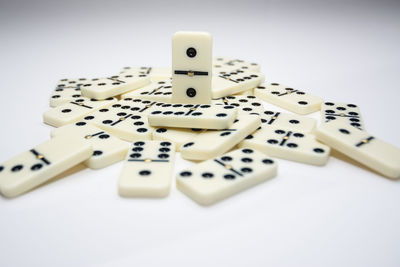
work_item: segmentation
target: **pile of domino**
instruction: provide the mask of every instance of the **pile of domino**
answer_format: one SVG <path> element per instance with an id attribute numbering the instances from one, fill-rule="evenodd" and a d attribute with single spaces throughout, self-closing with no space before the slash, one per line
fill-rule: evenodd
<path id="1" fill-rule="evenodd" d="M 226 198 L 276 176 L 278 166 L 274 157 L 309 164 L 321 166 L 327 163 L 331 148 L 337 150 L 381 175 L 393 179 L 400 178 L 400 149 L 393 146 L 365 132 L 359 108 L 354 104 L 326 102 L 321 98 L 297 89 L 277 83 L 265 83 L 259 64 L 227 58 L 212 58 L 212 37 L 206 32 L 176 32 L 172 39 L 172 67 L 127 67 L 112 77 L 87 79 L 64 79 L 59 81 L 50 98 L 50 109 L 43 113 L 43 122 L 54 127 L 51 132 L 51 139 L 5 162 L 0 165 L 0 193 L 6 197 L 15 197 L 33 189 L 81 162 L 91 169 L 100 169 L 120 161 L 125 161 L 118 182 L 118 191 L 121 197 L 166 197 L 171 189 L 176 151 L 184 159 L 197 162 L 193 166 L 177 173 L 176 185 L 179 190 L 200 204 L 209 205 Z M 264 109 L 262 100 L 292 112 L 288 113 Z M 321 123 L 317 126 L 316 120 L 304 115 L 321 111 Z"/>

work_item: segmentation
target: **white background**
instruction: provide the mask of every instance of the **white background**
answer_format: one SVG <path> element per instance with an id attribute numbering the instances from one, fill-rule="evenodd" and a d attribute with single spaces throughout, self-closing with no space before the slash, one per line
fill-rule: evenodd
<path id="1" fill-rule="evenodd" d="M 116 73 L 124 66 L 162 66 L 171 64 L 171 35 L 178 30 L 207 30 L 214 36 L 214 55 L 239 58 L 260 63 L 269 82 L 278 82 L 307 91 L 330 101 L 355 103 L 360 106 L 367 130 L 372 134 L 399 147 L 399 119 L 400 5 L 398 1 L 234 1 L 215 2 L 210 0 L 161 2 L 144 1 L 68 1 L 0 1 L 0 74 L 1 162 L 48 139 L 51 128 L 42 123 L 42 113 L 48 109 L 49 95 L 60 78 L 105 76 Z M 122 163 L 97 171 L 77 167 L 72 174 L 15 199 L 0 199 L 0 266 L 304 266 L 400 266 L 400 215 L 399 210 L 400 184 L 333 156 L 324 168 L 279 160 L 279 175 L 272 180 L 210 207 L 201 207 L 174 188 L 169 197 L 161 200 L 123 199 L 118 196 L 116 186 Z M 176 172 L 191 164 L 178 158 Z M 320 118 L 318 112 L 311 117 Z"/>

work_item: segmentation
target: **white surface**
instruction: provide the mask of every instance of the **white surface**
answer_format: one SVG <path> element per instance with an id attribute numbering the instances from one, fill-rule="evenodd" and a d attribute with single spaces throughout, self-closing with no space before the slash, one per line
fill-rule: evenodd
<path id="1" fill-rule="evenodd" d="M 0 161 L 4 161 L 48 139 L 50 128 L 42 123 L 41 114 L 48 109 L 49 96 L 58 80 L 67 77 L 102 77 L 119 72 L 122 67 L 136 65 L 168 66 L 171 62 L 171 35 L 178 30 L 206 30 L 214 36 L 214 56 L 231 56 L 259 63 L 267 81 L 289 84 L 333 102 L 351 102 L 360 106 L 366 128 L 371 134 L 400 147 L 398 116 L 400 112 L 398 74 L 400 31 L 399 2 L 335 1 L 324 2 L 276 1 L 231 1 L 218 3 L 208 1 L 196 2 L 196 6 L 180 1 L 160 3 L 140 1 L 136 3 L 111 1 L 96 2 L 12 1 L 0 3 L 0 54 L 1 86 L 0 111 L 2 123 Z M 392 181 L 332 156 L 325 168 L 279 160 L 278 177 L 209 208 L 202 208 L 173 187 L 170 197 L 161 200 L 123 199 L 117 195 L 117 182 L 122 163 L 97 171 L 85 169 L 13 200 L 0 199 L 0 253 L 2 266 L 220 266 L 224 265 L 235 266 L 399 266 L 400 224 L 399 202 L 400 198 L 400 183 Z M 190 165 L 178 157 L 175 173 Z M 319 120 L 319 113 L 311 115 Z"/>

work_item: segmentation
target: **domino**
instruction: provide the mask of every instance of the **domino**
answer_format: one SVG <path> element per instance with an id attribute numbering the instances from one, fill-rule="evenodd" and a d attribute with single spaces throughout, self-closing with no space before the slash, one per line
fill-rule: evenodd
<path id="1" fill-rule="evenodd" d="M 262 128 L 275 127 L 286 130 L 291 130 L 297 132 L 312 133 L 315 129 L 316 125 L 316 121 L 315 119 L 288 113 L 268 110 L 259 114 L 261 118 Z"/>
<path id="2" fill-rule="evenodd" d="M 151 112 L 148 116 L 148 121 L 151 126 L 164 127 L 192 128 L 215 129 L 225 129 L 230 127 L 235 119 L 237 114 L 237 109 L 232 106 L 226 106 L 191 104 L 163 104 L 153 108 Z"/>
<path id="3" fill-rule="evenodd" d="M 175 145 L 175 149 L 178 153 L 180 151 L 181 147 L 184 143 L 187 143 L 195 138 L 200 133 L 204 131 L 205 130 L 200 129 L 196 129 L 176 128 L 156 128 L 152 133 L 152 139 L 154 140 L 167 141 L 171 142 Z"/>
<path id="4" fill-rule="evenodd" d="M 190 168 L 182 171 L 176 177 L 177 188 L 183 193 L 201 205 L 210 205 L 215 203 L 276 176 L 277 172 L 277 164 L 274 160 L 255 150 L 247 148 L 242 148 L 207 161 L 197 164 Z"/>
<path id="5" fill-rule="evenodd" d="M 175 152 L 173 144 L 171 142 L 159 141 L 138 141 L 133 143 L 126 158 L 118 184 L 118 188 L 120 196 L 125 197 L 164 197 L 168 195 L 170 190 L 173 172 L 175 157 Z"/>
<path id="6" fill-rule="evenodd" d="M 247 71 L 260 72 L 260 65 L 256 63 L 248 62 L 243 60 L 224 57 L 218 57 L 213 59 L 213 68 L 217 71 L 221 70 L 222 69 L 239 69 Z"/>
<path id="7" fill-rule="evenodd" d="M 212 38 L 210 34 L 205 32 L 185 32 L 176 32 L 172 39 L 172 103 L 210 104 L 211 100 L 212 63 Z"/>
<path id="8" fill-rule="evenodd" d="M 80 78 L 78 79 L 63 79 L 58 82 L 55 89 L 51 95 L 50 100 L 50 106 L 52 107 L 56 107 L 74 100 L 74 99 L 81 98 L 80 86 L 88 79 L 84 78 Z"/>
<path id="9" fill-rule="evenodd" d="M 63 135 L 70 136 L 77 136 L 91 145 L 94 151 L 91 157 L 84 162 L 86 166 L 92 169 L 100 169 L 108 166 L 123 160 L 125 157 L 129 147 L 128 143 L 122 141 L 99 128 L 82 121 L 76 123 L 63 126 L 59 128 L 54 128 L 51 132 L 51 136 L 55 137 Z"/>
<path id="10" fill-rule="evenodd" d="M 264 128 L 249 136 L 239 144 L 239 147 L 247 147 L 256 149 L 270 156 L 303 163 L 321 166 L 326 164 L 329 158 L 330 148 L 327 146 L 318 142 L 315 138 L 315 136 L 307 133 L 281 129 L 276 127 L 267 127 L 269 128 Z"/>
<path id="11" fill-rule="evenodd" d="M 92 155 L 93 151 L 91 145 L 80 138 L 69 136 L 60 136 L 54 138 L 39 145 L 1 164 L 0 165 L 0 191 L 4 196 L 9 198 L 18 196 L 40 185 L 59 174 L 87 159 Z"/>
<path id="12" fill-rule="evenodd" d="M 281 107 L 295 113 L 303 115 L 309 114 L 320 110 L 321 105 L 323 101 L 322 99 L 318 97 L 304 92 L 299 90 L 295 89 L 276 83 L 271 83 L 259 86 L 254 89 L 254 95 L 259 98 L 265 101 L 270 103 Z"/>
<path id="13" fill-rule="evenodd" d="M 144 114 L 136 113 L 129 109 L 123 109 L 127 106 L 123 106 L 120 104 L 115 104 L 109 107 L 101 109 L 95 112 L 84 117 L 82 121 L 92 124 L 123 140 L 130 142 L 137 140 L 150 140 L 153 129 L 148 123 L 147 118 Z"/>
<path id="14" fill-rule="evenodd" d="M 360 130 L 347 122 L 336 120 L 321 125 L 316 131 L 316 135 L 317 139 L 357 161 L 371 169 L 389 178 L 396 179 L 400 178 L 400 149 L 377 138 L 364 131 Z"/>
<path id="15" fill-rule="evenodd" d="M 363 122 L 361 116 L 360 110 L 357 105 L 353 104 L 327 102 L 326 102 L 321 105 L 321 114 L 322 116 L 321 121 L 324 123 L 334 120 L 338 120 L 343 121 L 354 127 L 358 128 L 360 130 L 364 130 Z"/>
<path id="16" fill-rule="evenodd" d="M 171 67 L 126 67 L 119 73 L 122 74 L 143 74 L 149 76 L 152 82 L 156 82 L 162 80 L 169 79 L 173 76 L 172 75 Z"/>
<path id="17" fill-rule="evenodd" d="M 127 97 L 129 98 L 124 98 L 119 101 L 114 105 L 112 106 L 114 107 L 118 107 L 122 110 L 129 112 L 135 113 L 136 114 L 147 115 L 157 106 L 164 104 L 154 101 L 135 98 L 131 98 Z"/>
<path id="18" fill-rule="evenodd" d="M 119 74 L 121 75 L 116 75 L 106 78 L 96 78 L 86 82 L 81 86 L 82 95 L 86 97 L 100 100 L 119 95 L 136 89 L 144 86 L 150 83 L 150 77 L 144 74 Z"/>
<path id="19" fill-rule="evenodd" d="M 259 127 L 261 123 L 260 119 L 258 115 L 239 115 L 230 128 L 218 131 L 209 130 L 199 134 L 196 138 L 184 144 L 181 148 L 181 155 L 184 159 L 193 160 L 206 160 L 225 153 L 228 151 Z"/>
<path id="20" fill-rule="evenodd" d="M 43 121 L 47 124 L 55 127 L 59 127 L 68 124 L 76 122 L 82 119 L 83 117 L 92 112 L 116 102 L 116 99 L 112 98 L 108 98 L 102 101 L 98 101 L 94 99 L 90 99 L 82 97 L 68 103 L 58 106 L 47 111 L 43 113 Z"/>
<path id="21" fill-rule="evenodd" d="M 254 96 L 253 89 L 249 89 L 249 90 L 242 91 L 235 94 L 234 95 L 234 96 L 238 95 L 249 96 Z"/>
<path id="22" fill-rule="evenodd" d="M 219 98 L 221 99 L 212 100 L 212 104 L 219 105 L 230 105 L 234 106 L 238 108 L 238 113 L 258 113 L 260 114 L 264 112 L 264 109 L 262 103 L 254 96 L 245 96 L 233 95 L 235 96 L 230 96 Z"/>
<path id="23" fill-rule="evenodd" d="M 127 98 L 147 100 L 152 101 L 164 103 L 171 103 L 172 101 L 172 84 L 171 79 L 166 79 L 168 80 L 163 80 L 155 82 L 153 82 L 150 84 L 146 86 L 136 90 L 127 93 L 122 95 L 123 99 Z"/>
<path id="24" fill-rule="evenodd" d="M 252 89 L 260 85 L 265 80 L 265 76 L 262 73 L 245 71 L 238 69 L 227 71 L 226 70 L 220 71 L 215 73 L 212 80 L 212 98 L 217 99 L 226 96 L 235 94 Z"/>

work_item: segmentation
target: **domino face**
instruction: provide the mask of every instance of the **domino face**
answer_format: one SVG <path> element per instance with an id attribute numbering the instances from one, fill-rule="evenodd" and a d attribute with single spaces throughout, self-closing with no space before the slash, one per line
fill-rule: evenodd
<path id="1" fill-rule="evenodd" d="M 175 155 L 174 145 L 170 142 L 162 141 L 135 141 L 132 145 L 128 153 L 118 184 L 119 194 L 124 197 L 164 197 L 168 195 L 170 190 L 172 178 Z"/>
<path id="2" fill-rule="evenodd" d="M 116 102 L 116 99 L 112 98 L 109 98 L 102 101 L 98 101 L 94 99 L 90 99 L 82 97 L 67 103 L 59 106 L 46 111 L 43 115 L 43 119 L 45 123 L 52 126 L 57 127 L 76 122 L 82 119 L 83 117 L 92 112 Z"/>
<path id="3" fill-rule="evenodd" d="M 396 179 L 400 178 L 400 149 L 377 138 L 364 131 L 362 131 L 344 121 L 334 120 L 330 122 L 323 124 L 316 130 L 317 139 L 323 142 L 353 159 L 363 164 L 373 170 L 389 178 Z"/>
<path id="4" fill-rule="evenodd" d="M 109 107 L 101 109 L 95 112 L 84 117 L 82 121 L 92 124 L 98 127 L 123 140 L 131 142 L 135 140 L 147 140 L 151 139 L 151 135 L 153 128 L 149 126 L 147 121 L 147 117 L 143 114 L 133 112 L 128 108 L 124 108 L 131 106 L 126 106 L 119 104 L 115 104 Z"/>
<path id="5" fill-rule="evenodd" d="M 325 123 L 335 120 L 339 120 L 347 123 L 352 126 L 357 128 L 360 130 L 364 130 L 364 125 L 361 116 L 360 110 L 357 105 L 353 104 L 327 102 L 322 104 L 321 108 L 322 122 Z"/>
<path id="6" fill-rule="evenodd" d="M 215 99 L 235 94 L 252 89 L 260 85 L 265 80 L 265 76 L 262 73 L 245 71 L 238 69 L 227 71 L 226 70 L 220 71 L 215 73 L 212 80 L 212 95 L 213 99 Z"/>
<path id="7" fill-rule="evenodd" d="M 149 76 L 152 82 L 155 82 L 171 78 L 172 74 L 171 69 L 170 67 L 124 67 L 120 73 L 121 74 L 143 74 Z"/>
<path id="8" fill-rule="evenodd" d="M 100 100 L 119 95 L 136 89 L 144 86 L 150 83 L 150 79 L 147 75 L 143 74 L 122 74 L 104 78 L 96 78 L 86 82 L 81 86 L 82 95 L 86 97 Z"/>
<path id="9" fill-rule="evenodd" d="M 256 63 L 249 62 L 242 60 L 238 59 L 234 59 L 226 57 L 218 57 L 213 59 L 213 68 L 217 71 L 229 69 L 238 69 L 246 71 L 260 72 L 260 65 Z"/>
<path id="10" fill-rule="evenodd" d="M 154 82 L 144 87 L 122 95 L 122 98 L 127 98 L 147 100 L 155 102 L 167 103 L 171 103 L 172 99 L 172 84 L 171 79 L 166 79 L 168 80 L 163 80 L 156 82 Z"/>
<path id="11" fill-rule="evenodd" d="M 258 115 L 238 115 L 238 117 L 229 129 L 217 131 L 209 130 L 201 133 L 194 139 L 184 144 L 181 148 L 181 155 L 184 159 L 195 160 L 206 160 L 217 156 L 223 154 L 233 147 L 258 128 L 262 124 Z"/>
<path id="12" fill-rule="evenodd" d="M 118 107 L 122 110 L 124 110 L 128 112 L 131 112 L 136 114 L 147 115 L 152 111 L 152 109 L 163 104 L 164 103 L 159 103 L 155 101 L 146 100 L 134 98 L 123 98 L 114 105 L 112 106 L 114 107 Z"/>
<path id="13" fill-rule="evenodd" d="M 178 32 L 174 34 L 172 41 L 172 94 L 172 103 L 185 103 L 208 104 L 211 102 L 212 59 L 212 38 L 209 33 L 201 32 Z"/>
<path id="14" fill-rule="evenodd" d="M 316 126 L 316 121 L 315 119 L 282 112 L 267 110 L 260 114 L 262 124 L 262 128 L 272 127 L 276 127 L 281 129 L 290 130 L 296 132 L 300 132 L 309 133 L 313 132 Z"/>
<path id="15" fill-rule="evenodd" d="M 52 107 L 56 107 L 58 106 L 69 102 L 82 97 L 81 95 L 80 86 L 88 79 L 84 78 L 81 78 L 77 79 L 63 79 L 58 82 L 55 89 L 51 95 L 50 100 L 50 106 Z"/>
<path id="16" fill-rule="evenodd" d="M 249 113 L 256 113 L 260 114 L 264 112 L 264 109 L 262 103 L 254 96 L 248 96 L 242 95 L 244 96 L 235 95 L 237 96 L 231 96 L 223 97 L 219 99 L 213 100 L 212 103 L 216 105 L 231 105 L 237 107 L 238 111 L 238 113 L 244 113 L 248 114 Z"/>
<path id="17" fill-rule="evenodd" d="M 7 197 L 15 197 L 26 192 L 47 181 L 57 175 L 87 159 L 92 155 L 93 151 L 92 146 L 80 138 L 69 136 L 59 136 L 39 145 L 34 148 L 15 157 L 5 162 L 0 165 L 0 192 Z"/>
<path id="18" fill-rule="evenodd" d="M 167 127 L 169 128 L 156 128 L 152 133 L 152 139 L 155 140 L 167 141 L 171 142 L 176 145 L 175 146 L 176 151 L 180 152 L 181 146 L 185 143 L 187 143 L 193 139 L 200 133 L 205 130 L 200 129 L 196 129 L 176 128 L 171 128 Z"/>
<path id="19" fill-rule="evenodd" d="M 224 106 L 192 104 L 163 104 L 153 108 L 151 112 L 148 116 L 148 121 L 151 126 L 166 127 L 192 128 L 215 129 L 225 129 L 231 126 L 236 117 L 237 111 L 235 107 L 231 106 Z"/>
<path id="20" fill-rule="evenodd" d="M 185 194 L 201 205 L 210 205 L 260 183 L 277 175 L 277 164 L 274 160 L 255 150 L 247 148 L 242 148 L 213 159 L 197 164 L 186 170 L 181 171 L 177 176 L 177 188 Z"/>
<path id="21" fill-rule="evenodd" d="M 76 123 L 63 126 L 52 130 L 51 135 L 53 137 L 64 135 L 78 137 L 90 144 L 93 148 L 93 155 L 83 163 L 91 169 L 98 169 L 106 167 L 117 162 L 122 161 L 125 157 L 129 147 L 128 143 L 124 142 L 101 129 L 82 121 Z"/>
<path id="22" fill-rule="evenodd" d="M 254 89 L 254 95 L 259 98 L 270 103 L 281 107 L 295 113 L 303 115 L 312 113 L 320 110 L 321 105 L 323 101 L 322 99 L 318 97 L 290 87 L 276 83 L 272 83 L 259 86 Z"/>
<path id="23" fill-rule="evenodd" d="M 325 165 L 328 159 L 330 151 L 329 147 L 318 142 L 313 135 L 302 132 L 295 132 L 290 130 L 286 130 L 275 127 L 268 127 L 260 130 L 253 134 L 248 136 L 244 141 L 239 144 L 240 147 L 247 147 L 259 150 L 266 154 L 271 156 L 298 162 L 322 166 Z"/>

